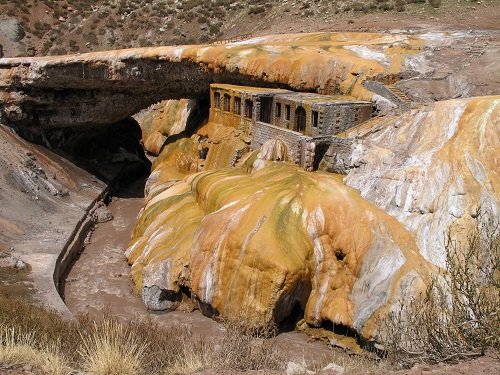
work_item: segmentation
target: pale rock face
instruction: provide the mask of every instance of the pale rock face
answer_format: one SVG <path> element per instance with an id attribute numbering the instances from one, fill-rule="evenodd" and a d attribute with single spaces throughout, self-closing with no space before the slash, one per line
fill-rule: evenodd
<path id="1" fill-rule="evenodd" d="M 445 237 L 450 230 L 463 236 L 472 222 L 478 208 L 486 215 L 498 217 L 500 206 L 500 158 L 500 97 L 480 97 L 470 99 L 445 101 L 386 121 L 383 127 L 379 127 L 377 132 L 368 132 L 358 140 L 352 162 L 361 166 L 353 169 L 345 179 L 345 183 L 360 190 L 361 195 L 403 223 L 407 229 L 415 234 L 422 255 L 429 261 L 440 267 L 445 267 Z"/>

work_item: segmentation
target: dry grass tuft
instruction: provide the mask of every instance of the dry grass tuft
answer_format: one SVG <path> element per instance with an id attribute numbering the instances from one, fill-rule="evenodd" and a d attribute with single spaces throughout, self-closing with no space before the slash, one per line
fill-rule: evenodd
<path id="1" fill-rule="evenodd" d="M 224 319 L 220 322 L 224 325 L 224 336 L 214 356 L 212 368 L 222 369 L 245 370 L 262 370 L 267 369 L 278 370 L 283 369 L 283 364 L 286 362 L 280 353 L 273 338 L 277 332 L 277 327 L 271 323 L 258 327 L 246 325 L 246 320 L 242 316 L 230 319 Z"/>
<path id="2" fill-rule="evenodd" d="M 83 361 L 83 367 L 86 372 L 96 375 L 131 375 L 140 374 L 142 367 L 142 361 L 144 353 L 147 349 L 147 343 L 141 343 L 138 338 L 129 328 L 115 320 L 110 319 L 106 319 L 99 323 L 94 322 L 91 331 L 81 331 L 80 335 L 82 343 L 82 347 L 79 351 Z"/>
<path id="3" fill-rule="evenodd" d="M 194 335 L 186 328 L 161 326 L 147 319 L 123 323 L 109 317 L 97 322 L 86 316 L 80 316 L 77 321 L 66 321 L 54 311 L 47 310 L 28 301 L 0 296 L 0 363 L 28 364 L 49 374 L 58 374 L 67 373 L 69 368 L 97 375 L 132 374 L 160 374 L 189 373 L 206 369 L 245 370 L 268 370 L 283 369 L 286 363 L 285 359 L 281 357 L 273 339 L 262 339 L 271 335 L 273 329 L 267 328 L 254 329 L 244 326 L 237 320 L 223 322 L 225 331 L 222 337 L 214 343 Z"/>
<path id="4" fill-rule="evenodd" d="M 192 339 L 183 342 L 182 351 L 166 370 L 166 374 L 180 374 L 190 373 L 206 369 L 243 371 L 248 370 L 283 370 L 286 362 L 273 338 L 276 332 L 276 327 L 269 325 L 258 327 L 249 326 L 245 324 L 243 319 L 221 319 L 224 329 L 223 338 L 209 346 L 206 341 L 198 340 L 194 349 Z"/>
<path id="5" fill-rule="evenodd" d="M 169 375 L 194 373 L 206 369 L 211 368 L 213 363 L 214 358 L 212 349 L 204 343 L 199 342 L 195 349 L 192 347 L 192 343 L 187 340 L 185 340 L 180 348 L 182 353 L 174 361 L 164 368 L 164 374 Z"/>
<path id="6" fill-rule="evenodd" d="M 62 357 L 59 348 L 57 344 L 46 346 L 40 345 L 35 338 L 34 333 L 26 333 L 14 328 L 10 328 L 6 326 L 0 326 L 0 363 L 7 363 L 17 365 L 30 365 L 34 368 L 41 371 L 46 374 L 53 375 L 60 375 L 67 374 L 69 369 L 65 361 Z"/>

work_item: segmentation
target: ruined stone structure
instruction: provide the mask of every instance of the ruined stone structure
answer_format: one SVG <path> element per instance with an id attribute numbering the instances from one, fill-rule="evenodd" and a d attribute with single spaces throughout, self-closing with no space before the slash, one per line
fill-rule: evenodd
<path id="1" fill-rule="evenodd" d="M 280 139 L 285 143 L 288 149 L 288 159 L 308 170 L 316 169 L 320 158 L 334 142 L 334 135 L 353 127 L 369 119 L 372 113 L 372 103 L 365 101 L 359 101 L 347 96 L 332 96 L 309 93 L 301 93 L 280 89 L 274 89 L 229 85 L 224 84 L 211 84 L 211 96 L 210 121 L 222 124 L 240 130 L 244 136 L 249 138 L 253 149 L 260 148 L 268 139 Z"/>

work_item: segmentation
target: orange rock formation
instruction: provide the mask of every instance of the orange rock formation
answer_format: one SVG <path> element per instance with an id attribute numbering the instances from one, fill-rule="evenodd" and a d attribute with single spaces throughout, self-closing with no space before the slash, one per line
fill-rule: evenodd
<path id="1" fill-rule="evenodd" d="M 245 84 L 256 82 L 260 85 L 288 87 L 300 91 L 308 91 L 326 94 L 348 94 L 362 100 L 371 100 L 374 95 L 361 84 L 365 79 L 375 79 L 390 82 L 396 81 L 398 73 L 407 69 L 405 58 L 422 53 L 421 48 L 428 42 L 417 35 L 366 33 L 316 33 L 306 34 L 275 35 L 222 45 L 158 47 L 99 52 L 78 55 L 32 58 L 0 59 L 0 103 L 4 103 L 0 113 L 9 122 L 32 126 L 34 119 L 45 127 L 101 124 L 116 122 L 156 102 L 166 99 L 197 98 L 206 96 L 211 81 Z M 62 89 L 69 90 L 73 94 L 62 97 L 55 95 Z M 32 87 L 39 89 L 31 97 L 26 90 Z"/>
<path id="2" fill-rule="evenodd" d="M 380 122 L 373 128 L 354 129 L 348 137 L 354 138 L 352 162 L 363 166 L 352 170 L 345 180 L 348 184 L 360 189 L 361 193 L 342 183 L 343 176 L 320 172 L 306 172 L 286 162 L 277 162 L 284 146 L 278 141 L 268 141 L 261 151 L 249 154 L 237 169 L 206 166 L 205 172 L 200 172 L 197 154 L 200 133 L 216 138 L 222 134 L 237 139 L 232 128 L 216 129 L 214 124 L 208 124 L 192 137 L 167 146 L 156 163 L 148 187 L 147 203 L 139 217 L 127 255 L 132 267 L 132 276 L 146 303 L 153 309 L 175 308 L 181 299 L 181 291 L 189 290 L 206 313 L 245 317 L 249 323 L 280 322 L 300 308 L 308 325 L 319 326 L 327 320 L 354 329 L 366 338 L 375 338 L 379 332 L 375 321 L 392 309 L 397 298 L 414 294 L 426 284 L 429 274 L 443 266 L 444 246 L 443 235 L 452 228 L 466 228 L 479 205 L 495 215 L 499 210 L 499 138 L 498 129 L 500 100 L 497 96 L 444 102 Z"/>
<path id="3" fill-rule="evenodd" d="M 301 308 L 309 325 L 320 326 L 325 320 L 350 327 L 369 337 L 376 334 L 375 320 L 387 310 L 398 296 L 402 285 L 408 290 L 421 287 L 428 276 L 429 266 L 419 253 L 413 237 L 399 222 L 360 197 L 357 191 L 343 185 L 340 176 L 319 172 L 306 172 L 290 164 L 278 162 L 265 162 L 264 167 L 253 173 L 246 172 L 249 168 L 214 170 L 191 175 L 176 184 L 159 177 L 164 169 L 153 172 L 154 180 L 148 187 L 148 202 L 139 217 L 127 255 L 132 267 L 133 278 L 149 308 L 175 308 L 182 287 L 189 289 L 206 312 L 216 312 L 225 316 L 243 316 L 252 324 L 261 324 L 270 321 L 281 322 L 296 309 Z M 169 295 L 168 301 L 162 300 L 160 290 Z"/>

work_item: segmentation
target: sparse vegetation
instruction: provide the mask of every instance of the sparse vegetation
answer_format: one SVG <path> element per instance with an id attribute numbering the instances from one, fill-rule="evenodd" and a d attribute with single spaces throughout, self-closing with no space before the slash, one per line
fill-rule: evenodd
<path id="1" fill-rule="evenodd" d="M 84 370 L 91 374 L 128 375 L 133 375 L 139 372 L 143 366 L 142 360 L 148 345 L 147 342 L 139 342 L 137 337 L 130 328 L 122 324 L 115 320 L 105 320 L 100 324 L 93 322 L 91 331 L 80 331 L 80 335 L 82 343 L 82 347 L 79 352 L 82 358 Z"/>
<path id="2" fill-rule="evenodd" d="M 206 0 L 155 0 L 151 1 L 143 0 L 134 1 L 126 0 L 91 2 L 84 0 L 39 1 L 31 0 L 0 1 L 0 12 L 18 18 L 21 22 L 34 47 L 32 54 L 55 54 L 69 51 L 74 52 L 101 50 L 111 48 L 121 48 L 154 45 L 170 45 L 182 43 L 206 43 L 262 30 L 262 22 L 271 23 L 273 19 L 282 18 L 285 14 L 293 25 L 293 19 L 325 20 L 334 16 L 349 17 L 375 12 L 401 12 L 418 15 L 427 13 L 434 14 L 450 10 L 450 4 L 455 0 L 337 0 L 333 1 L 319 0 L 305 0 L 285 3 L 266 0 L 236 0 L 232 1 L 220 0 L 216 1 Z M 49 32 L 58 36 L 50 45 L 46 43 L 44 35 Z M 31 13 L 36 10 L 46 15 L 42 18 L 32 19 Z M 112 29 L 116 36 L 112 43 L 108 39 L 107 29 Z M 97 40 L 89 40 L 85 36 L 91 33 L 98 35 Z M 467 2 L 455 1 L 456 5 L 466 6 Z M 67 48 L 69 39 L 77 42 Z M 495 0 L 485 0 L 481 3 L 490 3 Z M 238 25 L 234 24 L 234 20 L 238 20 Z"/>
<path id="3" fill-rule="evenodd" d="M 0 328 L 0 363 L 6 363 L 18 365 L 28 364 L 41 371 L 47 374 L 56 375 L 65 375 L 68 371 L 68 367 L 63 357 L 61 356 L 59 346 L 57 342 L 50 345 L 46 345 L 42 344 L 35 339 L 33 332 L 23 332 L 14 327 L 8 327 L 3 324 Z"/>
<path id="4" fill-rule="evenodd" d="M 477 213 L 475 228 L 461 239 L 461 231 L 448 234 L 446 246 L 446 270 L 433 277 L 430 284 L 421 296 L 406 301 L 402 301 L 398 310 L 392 313 L 386 323 L 387 328 L 385 344 L 393 361 L 403 366 L 409 366 L 418 362 L 436 363 L 451 360 L 471 358 L 483 355 L 489 347 L 500 351 L 500 225 L 497 218 L 493 218 Z"/>
<path id="5" fill-rule="evenodd" d="M 100 321 L 91 320 L 87 316 L 79 317 L 78 321 L 66 321 L 56 313 L 34 305 L 28 301 L 15 298 L 6 298 L 0 295 L 0 363 L 30 365 L 44 373 L 58 375 L 68 373 L 68 369 L 83 370 L 96 375 L 131 374 L 183 373 L 210 368 L 232 370 L 277 370 L 285 368 L 285 361 L 280 354 L 273 339 L 261 340 L 274 332 L 273 327 L 253 331 L 244 328 L 239 321 L 234 320 L 222 321 L 225 330 L 219 345 L 214 345 L 182 328 L 164 328 L 148 320 L 126 323 L 107 317 Z"/>

